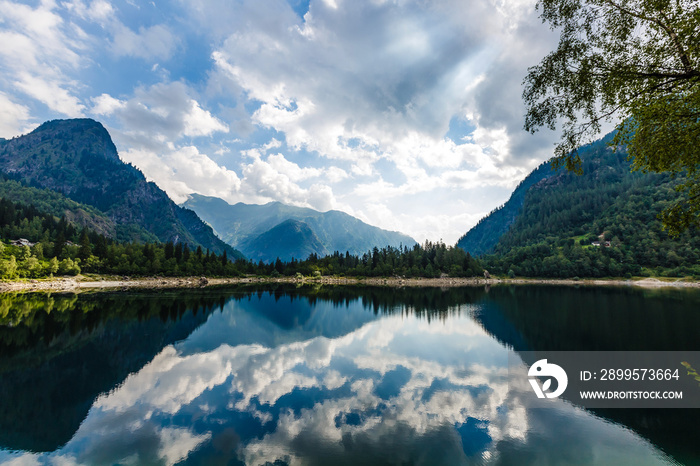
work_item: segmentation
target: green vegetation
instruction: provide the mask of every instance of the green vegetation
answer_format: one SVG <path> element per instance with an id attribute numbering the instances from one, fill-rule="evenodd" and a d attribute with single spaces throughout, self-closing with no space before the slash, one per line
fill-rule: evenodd
<path id="1" fill-rule="evenodd" d="M 38 211 L 35 207 L 0 199 L 0 235 L 5 241 L 0 243 L 0 278 L 7 279 L 45 277 L 55 275 L 76 275 L 82 272 L 143 275 L 148 274 L 183 275 L 218 275 L 237 276 L 241 272 L 228 260 L 226 250 L 220 255 L 207 251 L 203 252 L 201 246 L 192 251 L 186 244 L 160 243 L 135 244 L 118 242 L 87 228 L 79 230 L 63 217 L 58 219 L 51 215 Z M 6 241 L 25 239 L 28 244 L 22 245 L 6 244 Z"/>
<path id="2" fill-rule="evenodd" d="M 555 165 L 564 164 L 570 169 L 581 170 L 577 148 L 600 131 L 602 121 L 621 116 L 626 119 L 618 125 L 614 145 L 625 145 L 634 161 L 633 168 L 653 172 L 666 172 L 687 178 L 673 187 L 684 193 L 664 208 L 663 221 L 672 233 L 676 234 L 692 225 L 700 225 L 700 100 L 700 4 L 695 0 L 540 0 L 541 18 L 561 33 L 558 48 L 544 58 L 540 64 L 529 69 L 523 96 L 528 109 L 524 128 L 533 132 L 543 125 L 555 130 L 560 118 L 564 119 L 562 141 L 555 150 Z"/>
<path id="3" fill-rule="evenodd" d="M 192 248 L 186 244 L 169 242 L 137 244 L 119 242 L 86 228 L 78 229 L 63 217 L 59 219 L 32 207 L 0 198 L 0 235 L 6 242 L 0 242 L 0 279 L 38 278 L 56 275 L 76 275 L 82 272 L 144 276 L 149 275 L 188 276 L 197 275 L 234 277 L 247 274 L 280 276 L 341 274 L 363 276 L 388 276 L 392 275 L 438 277 L 444 274 L 461 277 L 479 275 L 483 273 L 478 263 L 461 249 L 427 242 L 422 247 L 417 245 L 412 248 L 376 248 L 360 256 L 337 253 L 321 258 L 311 253 L 306 260 L 283 262 L 279 259 L 273 263 L 255 262 L 238 259 L 232 262 L 225 251 L 220 255 L 200 247 Z M 21 239 L 27 240 L 25 245 L 5 244 Z"/>
<path id="4" fill-rule="evenodd" d="M 675 189 L 684 179 L 675 179 L 669 175 L 630 172 L 629 164 L 624 155 L 610 149 L 603 139 L 581 151 L 583 175 L 579 176 L 564 170 L 560 170 L 534 184 L 526 193 L 521 211 L 508 231 L 501 236 L 492 253 L 482 256 L 483 266 L 491 272 L 505 275 L 560 278 L 593 277 L 667 276 L 674 277 L 693 276 L 700 279 L 700 236 L 696 228 L 690 228 L 677 237 L 671 237 L 664 229 L 657 215 L 676 201 L 678 194 Z"/>
<path id="5" fill-rule="evenodd" d="M 0 171 L 17 183 L 0 191 L 4 197 L 34 205 L 46 212 L 59 217 L 65 215 L 73 224 L 82 224 L 78 219 L 84 218 L 82 225 L 122 242 L 182 242 L 212 250 L 219 254 L 226 251 L 229 257 L 242 258 L 241 254 L 215 236 L 211 228 L 199 219 L 194 212 L 177 206 L 157 185 L 148 181 L 138 169 L 121 161 L 109 134 L 100 123 L 89 119 L 48 121 L 27 135 L 0 141 Z"/>
<path id="6" fill-rule="evenodd" d="M 31 205 L 40 211 L 58 217 L 66 216 L 69 222 L 79 227 L 86 227 L 112 238 L 117 238 L 117 227 L 109 217 L 94 207 L 74 201 L 57 192 L 46 189 L 41 189 L 23 185 L 19 182 L 10 179 L 0 173 L 0 198 L 9 199 L 27 205 Z M 142 231 L 148 241 L 157 241 L 156 237 L 143 230 Z"/>
<path id="7" fill-rule="evenodd" d="M 467 277 L 480 276 L 484 273 L 477 260 L 460 248 L 447 246 L 443 243 L 434 243 L 427 241 L 422 245 L 415 245 L 411 248 L 395 248 L 390 246 L 380 249 L 376 247 L 360 256 L 337 252 L 321 258 L 312 253 L 305 261 L 297 261 L 293 259 L 287 263 L 278 260 L 270 265 L 258 264 L 256 271 L 268 275 L 280 274 L 290 276 L 300 273 L 304 275 L 313 275 L 316 271 L 321 275 L 343 275 L 367 277 L 385 277 L 392 276 L 436 278 L 445 275 L 453 277 Z"/>
<path id="8" fill-rule="evenodd" d="M 507 202 L 493 211 L 488 215 L 480 220 L 477 224 L 458 240 L 456 246 L 465 250 L 476 256 L 491 252 L 502 235 L 506 233 L 521 211 L 526 194 L 531 187 L 544 179 L 555 175 L 552 170 L 551 163 L 543 163 L 526 177 L 515 189 Z"/>

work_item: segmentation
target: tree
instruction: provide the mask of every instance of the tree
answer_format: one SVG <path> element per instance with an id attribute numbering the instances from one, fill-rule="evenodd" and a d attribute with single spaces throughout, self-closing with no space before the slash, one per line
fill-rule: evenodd
<path id="1" fill-rule="evenodd" d="M 49 261 L 49 265 L 47 269 L 47 270 L 50 274 L 54 274 L 58 272 L 59 266 L 58 258 L 54 257 Z"/>
<path id="2" fill-rule="evenodd" d="M 79 246 L 78 257 L 82 260 L 87 260 L 90 256 L 92 252 L 91 243 L 89 237 L 87 228 L 83 228 L 79 242 L 80 248 Z"/>
<path id="3" fill-rule="evenodd" d="M 166 261 L 174 256 L 174 249 L 175 249 L 174 245 L 172 241 L 168 241 L 165 245 L 165 246 L 164 252 L 165 256 Z"/>
<path id="4" fill-rule="evenodd" d="M 666 172 L 685 177 L 678 188 L 685 194 L 661 215 L 665 225 L 673 235 L 692 225 L 700 225 L 700 85 L 700 4 L 695 0 L 538 0 L 542 19 L 561 32 L 558 48 L 528 70 L 523 97 L 528 108 L 524 128 L 533 133 L 542 125 L 553 129 L 563 117 L 562 140 L 555 149 L 555 167 L 562 165 L 579 173 L 581 162 L 576 149 L 597 135 L 603 121 L 622 118 L 612 143 L 617 146 L 626 145 L 635 170 Z"/>
<path id="5" fill-rule="evenodd" d="M 5 278 L 9 278 L 11 279 L 16 277 L 17 271 L 17 265 L 15 256 L 10 256 L 8 260 L 0 259 L 0 277 Z"/>
<path id="6" fill-rule="evenodd" d="M 106 238 L 102 235 L 98 235 L 97 239 L 95 243 L 95 247 L 94 252 L 96 256 L 103 258 L 107 256 L 107 251 L 108 251 Z"/>
<path id="7" fill-rule="evenodd" d="M 64 234 L 64 230 L 59 230 L 57 238 L 54 243 L 53 255 L 56 257 L 61 257 L 62 254 L 65 247 L 66 239 Z"/>

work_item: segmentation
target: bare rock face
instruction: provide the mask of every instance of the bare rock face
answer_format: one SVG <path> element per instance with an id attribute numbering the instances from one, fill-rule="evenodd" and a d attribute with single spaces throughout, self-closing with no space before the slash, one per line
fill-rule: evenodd
<path id="1" fill-rule="evenodd" d="M 200 277 L 198 281 L 198 285 L 201 287 L 203 287 L 207 286 L 209 282 L 207 278 L 202 276 L 203 277 Z"/>
<path id="2" fill-rule="evenodd" d="M 484 278 L 486 279 L 490 279 L 491 277 L 490 273 L 486 270 L 484 270 Z"/>

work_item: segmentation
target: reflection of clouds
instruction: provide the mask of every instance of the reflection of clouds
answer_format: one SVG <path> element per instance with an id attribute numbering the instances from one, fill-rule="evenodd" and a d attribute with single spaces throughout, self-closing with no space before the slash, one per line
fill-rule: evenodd
<path id="1" fill-rule="evenodd" d="M 465 318 L 451 320 L 449 325 L 430 325 L 425 322 L 391 317 L 364 327 L 363 331 L 335 341 L 333 356 L 350 358 L 358 369 L 369 369 L 366 375 L 351 381 L 349 394 L 339 399 L 324 400 L 296 413 L 291 411 L 281 414 L 273 432 L 242 447 L 241 454 L 247 464 L 260 464 L 282 460 L 294 464 L 306 461 L 306 453 L 312 453 L 298 446 L 315 439 L 323 444 L 324 449 L 335 452 L 333 456 L 346 454 L 349 442 L 371 449 L 367 444 L 373 439 L 386 440 L 388 436 L 396 435 L 397 429 L 410 438 L 432 438 L 430 434 L 450 426 L 462 425 L 470 418 L 487 419 L 488 438 L 494 441 L 507 437 L 523 438 L 527 429 L 525 410 L 516 408 L 499 412 L 506 402 L 508 391 L 507 369 L 473 363 L 465 357 L 459 365 L 448 365 L 395 353 L 395 347 L 402 348 L 401 339 L 419 339 L 428 333 L 439 334 L 448 353 L 463 347 L 466 338 L 483 339 L 482 343 L 490 346 L 490 350 L 505 351 L 491 342 L 481 329 Z M 398 367 L 404 368 L 410 376 L 399 388 L 395 395 L 386 400 L 377 393 L 377 384 Z M 450 389 L 430 391 L 439 380 Z M 318 371 L 328 373 L 334 371 L 316 363 Z M 460 458 L 461 447 L 454 451 L 453 459 Z M 344 422 L 353 418 L 361 419 L 361 422 Z M 354 374 L 346 374 L 351 380 Z M 332 357 L 328 363 L 333 366 Z"/>
<path id="2" fill-rule="evenodd" d="M 75 436 L 63 450 L 51 455 L 51 462 L 70 464 L 174 464 L 201 453 L 195 461 L 206 463 L 206 448 L 225 451 L 252 465 L 280 460 L 292 464 L 360 464 L 371 458 L 379 462 L 431 464 L 593 463 L 619 457 L 618 450 L 642 464 L 664 463 L 651 446 L 628 432 L 557 400 L 551 409 L 526 410 L 519 391 L 509 390 L 507 351 L 466 315 L 431 322 L 401 315 L 374 320 L 339 338 L 318 337 L 266 347 L 260 344 L 222 345 L 205 352 L 184 351 L 185 345 L 167 347 L 140 371 L 129 376 L 120 387 L 98 399 Z M 234 420 L 243 415 L 260 429 L 247 433 Z M 28 454 L 15 459 L 27 465 L 42 457 Z M 200 341 L 206 339 L 207 327 L 216 327 L 210 322 L 198 330 Z"/>
<path id="3" fill-rule="evenodd" d="M 175 464 L 187 458 L 189 452 L 194 450 L 202 443 L 210 438 L 210 435 L 193 435 L 187 429 L 168 428 L 164 428 L 160 431 L 161 443 L 161 447 L 158 453 L 160 458 L 164 459 L 167 465 Z"/>
<path id="4" fill-rule="evenodd" d="M 222 384 L 233 371 L 241 370 L 244 362 L 249 361 L 257 354 L 265 350 L 261 347 L 252 345 L 233 348 L 223 344 L 216 350 L 209 353 L 202 353 L 181 357 L 171 345 L 167 347 L 139 372 L 129 376 L 119 389 L 98 399 L 93 407 L 119 412 L 129 407 L 138 405 L 147 410 L 157 410 L 174 415 L 183 405 L 189 403 L 206 390 Z"/>
<path id="5" fill-rule="evenodd" d="M 452 319 L 449 325 L 431 325 L 426 322 L 398 316 L 381 319 L 337 339 L 319 337 L 269 348 L 257 345 L 221 346 L 209 352 L 182 355 L 173 347 L 167 347 L 139 372 L 128 377 L 120 388 L 98 400 L 94 405 L 107 420 L 122 416 L 120 421 L 138 429 L 155 413 L 176 414 L 203 394 L 217 386 L 224 386 L 235 400 L 231 405 L 237 410 L 249 412 L 264 423 L 273 419 L 263 405 L 274 406 L 281 397 L 300 390 L 316 387 L 335 391 L 347 385 L 343 397 L 323 400 L 309 409 L 283 411 L 276 417 L 274 432 L 240 447 L 240 454 L 251 464 L 296 458 L 290 446 L 294 438 L 321 439 L 342 446 L 342 438 L 386 436 L 397 426 L 410 430 L 412 436 L 422 436 L 443 426 L 464 423 L 469 416 L 494 420 L 507 392 L 507 379 L 494 367 L 472 363 L 466 358 L 458 365 L 430 361 L 397 353 L 405 342 L 434 334 L 443 342 L 445 354 L 464 347 L 469 339 L 480 339 L 494 350 L 504 351 L 487 337 L 482 329 L 465 317 Z M 407 375 L 387 400 L 379 395 L 379 386 L 397 366 L 403 368 Z M 193 450 L 204 437 L 191 434 L 180 444 Z M 437 380 L 445 380 L 451 389 L 425 395 Z M 124 416 L 136 406 L 142 418 L 127 421 Z M 346 423 L 349 414 L 362 417 L 362 422 Z M 337 366 L 336 359 L 351 361 L 352 367 Z M 187 456 L 182 450 L 177 450 L 167 458 Z M 203 412 L 209 411 L 207 403 L 199 403 Z M 513 432 L 516 428 L 510 425 L 506 431 Z M 509 418 L 501 416 L 501 424 Z"/>
<path id="6" fill-rule="evenodd" d="M 38 455 L 36 455 L 29 453 L 24 455 L 12 458 L 3 459 L 3 465 L 8 466 L 39 466 L 42 464 L 37 458 Z"/>

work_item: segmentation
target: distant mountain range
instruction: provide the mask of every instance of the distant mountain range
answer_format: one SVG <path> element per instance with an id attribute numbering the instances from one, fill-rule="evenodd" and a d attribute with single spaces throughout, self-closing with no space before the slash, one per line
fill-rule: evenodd
<path id="1" fill-rule="evenodd" d="M 109 134 L 101 124 L 91 119 L 51 120 L 28 134 L 8 140 L 0 140 L 0 172 L 5 176 L 0 182 L 0 196 L 41 206 L 42 210 L 67 217 L 71 221 L 122 241 L 142 241 L 180 242 L 209 249 L 220 254 L 225 250 L 230 258 L 243 257 L 240 253 L 216 237 L 213 231 L 192 211 L 176 205 L 155 183 L 149 182 L 138 169 L 121 161 Z"/>
<path id="2" fill-rule="evenodd" d="M 358 219 L 340 211 L 319 212 L 312 209 L 286 205 L 279 202 L 273 202 L 263 205 L 253 205 L 241 203 L 231 205 L 218 198 L 192 194 L 183 206 L 194 211 L 205 221 L 214 228 L 215 232 L 228 244 L 238 249 L 247 257 L 254 260 L 273 261 L 279 258 L 286 262 L 293 257 L 297 259 L 305 259 L 312 253 L 322 256 L 338 251 L 342 253 L 361 254 L 370 250 L 375 246 L 381 248 L 387 246 L 397 247 L 401 245 L 412 247 L 416 242 L 410 237 L 401 233 L 384 230 L 367 224 Z"/>
<path id="3" fill-rule="evenodd" d="M 508 202 L 483 219 L 457 242 L 457 246 L 484 259 L 487 268 L 498 273 L 512 272 L 516 275 L 553 277 L 628 276 L 643 275 L 700 276 L 700 232 L 693 227 L 678 237 L 669 237 L 658 218 L 661 211 L 678 200 L 681 195 L 674 189 L 684 179 L 680 175 L 676 180 L 669 175 L 630 171 L 631 165 L 624 150 L 614 150 L 608 144 L 614 134 L 609 134 L 600 140 L 579 149 L 583 171 L 581 177 L 562 168 L 553 172 L 550 162 L 543 164 L 535 170 L 516 188 Z"/>

